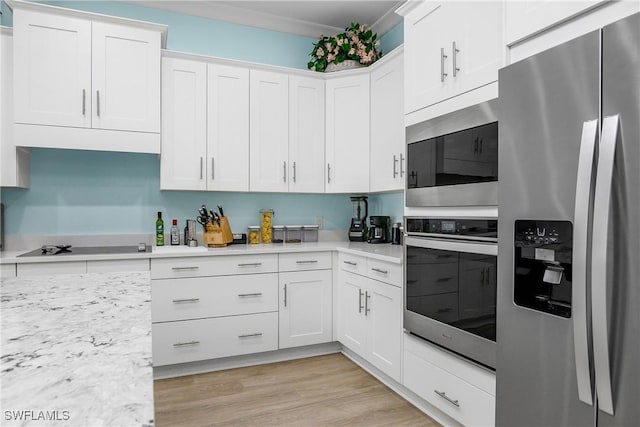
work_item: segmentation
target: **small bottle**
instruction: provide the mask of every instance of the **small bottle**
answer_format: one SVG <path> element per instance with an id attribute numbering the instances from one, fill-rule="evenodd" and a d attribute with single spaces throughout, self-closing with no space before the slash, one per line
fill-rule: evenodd
<path id="1" fill-rule="evenodd" d="M 180 237 L 179 230 L 177 224 L 177 219 L 173 219 L 172 224 L 172 226 L 170 230 L 170 241 L 171 245 L 179 245 L 180 243 Z"/>
<path id="2" fill-rule="evenodd" d="M 162 218 L 162 212 L 158 212 L 158 217 L 156 223 L 156 246 L 164 246 L 164 222 Z"/>
<path id="3" fill-rule="evenodd" d="M 188 221 L 186 226 L 185 224 L 184 233 L 184 245 L 188 245 L 189 243 L 189 238 Z"/>

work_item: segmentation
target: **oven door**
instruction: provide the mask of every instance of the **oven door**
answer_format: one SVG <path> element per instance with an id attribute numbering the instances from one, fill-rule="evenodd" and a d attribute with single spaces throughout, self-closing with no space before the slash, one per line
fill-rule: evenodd
<path id="1" fill-rule="evenodd" d="M 409 236 L 405 242 L 404 328 L 408 331 L 480 363 L 495 369 L 496 277 L 497 244 L 493 243 L 475 242 Z"/>

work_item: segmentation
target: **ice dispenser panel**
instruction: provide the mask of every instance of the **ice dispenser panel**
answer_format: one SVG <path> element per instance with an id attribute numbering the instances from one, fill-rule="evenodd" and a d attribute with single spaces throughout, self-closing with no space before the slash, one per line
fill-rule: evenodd
<path id="1" fill-rule="evenodd" d="M 516 220 L 515 225 L 514 301 L 516 305 L 567 318 L 571 318 L 572 272 L 572 223 L 567 221 Z"/>

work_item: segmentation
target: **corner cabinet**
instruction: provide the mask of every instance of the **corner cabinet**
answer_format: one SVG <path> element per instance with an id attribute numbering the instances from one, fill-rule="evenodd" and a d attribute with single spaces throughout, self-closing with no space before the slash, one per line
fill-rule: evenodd
<path id="1" fill-rule="evenodd" d="M 159 149 L 160 117 L 160 52 L 165 26 L 103 16 L 36 4 L 15 2 L 13 15 L 15 44 L 14 56 L 16 144 L 26 146 L 158 153 Z"/>
<path id="2" fill-rule="evenodd" d="M 332 78 L 326 81 L 326 193 L 344 193 L 369 192 L 369 139 L 370 135 L 369 120 L 370 94 L 368 74 Z"/>
<path id="3" fill-rule="evenodd" d="M 400 190 L 404 189 L 405 161 L 405 130 L 403 110 L 404 88 L 404 72 L 402 51 L 400 50 L 395 53 L 393 58 L 384 58 L 385 62 L 375 69 L 371 74 L 371 100 L 370 114 L 371 118 L 370 153 L 370 192 Z"/>
<path id="4" fill-rule="evenodd" d="M 405 64 L 405 114 L 410 114 L 462 95 L 469 100 L 459 99 L 438 109 L 432 107 L 433 113 L 423 111 L 422 119 L 442 113 L 456 110 L 478 102 L 497 97 L 497 84 L 495 90 L 486 90 L 480 95 L 470 92 L 496 82 L 498 78 L 498 69 L 503 65 L 505 52 L 503 40 L 503 3 L 483 1 L 479 2 L 438 2 L 429 1 L 416 4 L 411 1 L 397 11 L 404 16 Z"/>

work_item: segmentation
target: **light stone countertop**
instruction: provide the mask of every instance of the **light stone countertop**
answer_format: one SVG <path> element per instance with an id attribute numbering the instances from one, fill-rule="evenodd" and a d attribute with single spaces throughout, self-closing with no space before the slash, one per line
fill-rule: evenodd
<path id="1" fill-rule="evenodd" d="M 57 426 L 152 426 L 154 415 L 151 331 L 150 272 L 127 272 L 123 273 L 101 273 L 1 278 L 1 403 L 2 425 Z M 16 421 L 11 417 L 29 417 L 32 421 Z"/>
<path id="2" fill-rule="evenodd" d="M 398 264 L 402 263 L 402 246 L 387 244 L 370 244 L 363 242 L 328 241 L 324 242 L 318 242 L 279 244 L 265 244 L 251 245 L 245 244 L 233 245 L 223 248 L 207 248 L 202 246 L 195 248 L 190 248 L 184 245 L 176 246 L 153 247 L 152 252 L 123 254 L 89 255 L 74 255 L 27 257 L 18 257 L 18 255 L 29 251 L 11 251 L 3 252 L 0 256 L 0 264 L 27 263 L 53 262 L 60 261 L 112 260 L 127 259 L 147 259 L 190 256 L 213 256 L 288 253 L 299 253 L 321 251 L 335 251 L 351 253 Z"/>

